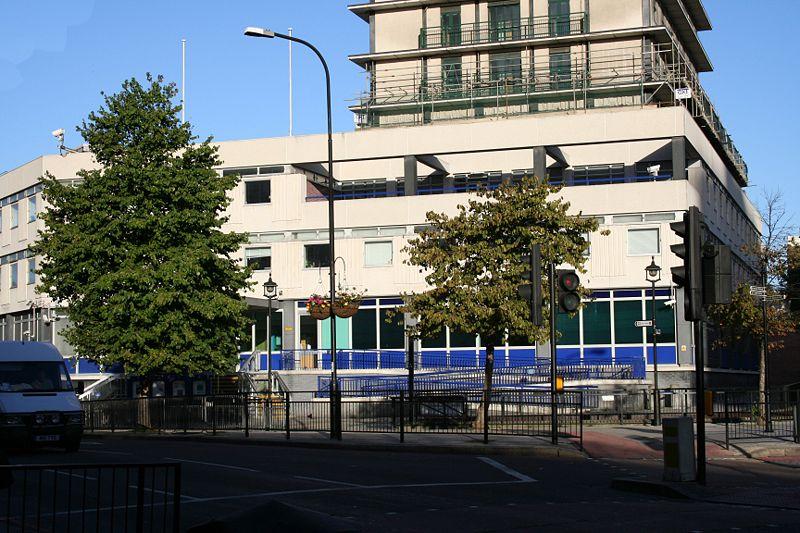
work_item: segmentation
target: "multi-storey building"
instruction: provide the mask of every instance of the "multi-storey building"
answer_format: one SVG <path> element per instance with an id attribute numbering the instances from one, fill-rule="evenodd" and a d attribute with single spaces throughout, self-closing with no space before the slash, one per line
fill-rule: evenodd
<path id="1" fill-rule="evenodd" d="M 712 69 L 697 33 L 711 27 L 700 0 L 521 0 L 507 1 L 383 0 L 349 6 L 351 11 L 370 23 L 370 51 L 350 58 L 365 69 L 368 90 L 353 108 L 359 128 L 334 136 L 337 266 L 340 284 L 367 291 L 360 312 L 337 325 L 337 347 L 368 351 L 404 349 L 403 324 L 385 320 L 403 293 L 425 289 L 423 275 L 403 262 L 403 245 L 426 224 L 426 211 L 454 212 L 476 190 L 533 175 L 560 186 L 574 213 L 598 218 L 600 229 L 589 237 L 591 248 L 583 281 L 593 293 L 576 317 L 559 316 L 561 362 L 610 362 L 631 358 L 653 364 L 648 332 L 633 322 L 649 317 L 650 290 L 643 271 L 653 258 L 664 270 L 656 292 L 659 335 L 658 359 L 662 385 L 691 385 L 694 356 L 692 329 L 683 317 L 682 292 L 672 286 L 668 270 L 679 263 L 668 247 L 677 241 L 669 227 L 692 204 L 704 212 L 710 238 L 734 249 L 734 278 L 744 281 L 751 271 L 740 247 L 758 237 L 762 220 L 745 193 L 747 168 L 700 84 L 698 74 Z M 329 348 L 329 326 L 308 316 L 304 304 L 310 293 L 326 293 L 329 257 L 326 194 L 326 137 L 315 135 L 221 142 L 222 173 L 239 173 L 243 180 L 233 193 L 228 229 L 250 234 L 241 259 L 255 268 L 256 289 L 246 295 L 254 316 L 252 351 L 266 348 L 266 302 L 259 288 L 270 274 L 282 290 L 272 328 L 273 368 L 322 368 L 325 360 L 302 351 Z M 33 294 L 35 259 L 25 251 L 39 224 L 28 214 L 41 207 L 36 179 L 47 170 L 62 179 L 74 179 L 77 169 L 93 164 L 88 153 L 45 157 L 2 175 L 2 256 L 0 312 L 5 338 L 47 337 L 58 324 L 45 296 Z M 449 329 L 434 339 L 423 339 L 418 347 L 422 358 L 482 358 L 481 340 Z M 709 362 L 709 383 L 741 384 L 753 379 L 756 359 L 742 349 L 716 354 Z M 512 341 L 497 353 L 501 365 L 537 357 L 536 348 Z M 95 379 L 98 368 L 81 360 L 77 375 Z M 395 361 L 376 355 L 372 367 L 398 366 Z M 267 367 L 265 356 L 256 359 L 256 366 Z"/>

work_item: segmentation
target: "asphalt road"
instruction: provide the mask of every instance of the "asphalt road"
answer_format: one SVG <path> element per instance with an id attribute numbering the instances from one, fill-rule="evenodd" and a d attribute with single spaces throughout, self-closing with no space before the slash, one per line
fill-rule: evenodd
<path id="1" fill-rule="evenodd" d="M 528 531 L 533 529 L 567 531 L 800 531 L 800 510 L 776 509 L 767 505 L 736 505 L 669 499 L 611 490 L 611 478 L 622 476 L 652 476 L 659 465 L 654 462 L 616 462 L 574 458 L 551 458 L 371 452 L 133 439 L 86 440 L 78 454 L 44 450 L 12 453 L 11 464 L 180 462 L 182 466 L 182 524 L 184 528 L 276 501 L 352 522 L 354 527 L 364 531 Z M 731 462 L 713 465 L 708 475 L 780 486 L 796 491 L 800 484 L 800 470 Z M 264 516 L 251 531 L 270 531 L 270 516 Z M 63 482 L 54 492 L 64 491 Z"/>

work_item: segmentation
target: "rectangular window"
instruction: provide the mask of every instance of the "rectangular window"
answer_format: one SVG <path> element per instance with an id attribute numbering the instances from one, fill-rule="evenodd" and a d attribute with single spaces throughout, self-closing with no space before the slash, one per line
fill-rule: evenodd
<path id="1" fill-rule="evenodd" d="M 450 97 L 459 97 L 462 87 L 462 58 L 459 56 L 442 58 L 442 81 L 445 94 Z"/>
<path id="2" fill-rule="evenodd" d="M 643 340 L 642 328 L 639 328 L 634 325 L 635 321 L 642 320 L 642 303 L 640 299 L 635 301 L 614 301 L 614 322 L 615 340 L 616 344 L 642 344 Z"/>
<path id="3" fill-rule="evenodd" d="M 461 12 L 460 7 L 444 8 L 441 9 L 440 23 L 441 29 L 441 36 L 442 46 L 457 46 L 461 44 Z"/>
<path id="4" fill-rule="evenodd" d="M 557 346 L 572 346 L 580 344 L 579 319 L 579 313 L 572 316 L 559 310 L 557 316 L 557 321 L 558 331 L 561 335 L 557 341 Z"/>
<path id="5" fill-rule="evenodd" d="M 519 52 L 512 52 L 508 53 L 490 54 L 490 78 L 492 81 L 505 80 L 520 80 L 522 77 L 521 56 Z"/>
<path id="6" fill-rule="evenodd" d="M 246 204 L 270 203 L 270 180 L 263 180 L 261 181 L 245 181 L 246 197 Z"/>
<path id="7" fill-rule="evenodd" d="M 304 246 L 305 257 L 304 264 L 305 268 L 321 268 L 330 266 L 330 249 L 328 244 L 312 244 Z"/>
<path id="8" fill-rule="evenodd" d="M 11 205 L 11 213 L 10 228 L 14 228 L 18 227 L 19 223 L 19 203 L 15 203 Z"/>
<path id="9" fill-rule="evenodd" d="M 611 344 L 611 335 L 610 302 L 604 301 L 594 301 L 587 304 L 582 310 L 583 318 L 584 344 L 589 345 L 606 345 Z"/>
<path id="10" fill-rule="evenodd" d="M 35 284 L 36 278 L 36 263 L 35 258 L 29 258 L 27 264 L 28 268 L 27 273 L 27 285 Z"/>
<path id="11" fill-rule="evenodd" d="M 377 349 L 377 310 L 373 308 L 362 308 L 352 317 L 352 348 L 360 350 Z"/>
<path id="12" fill-rule="evenodd" d="M 549 0 L 548 9 L 548 17 L 550 25 L 550 35 L 555 36 L 570 35 L 570 0 Z"/>
<path id="13" fill-rule="evenodd" d="M 380 309 L 379 320 L 380 318 L 380 349 L 400 349 L 404 348 L 405 342 L 404 317 L 403 313 L 395 312 L 393 317 L 389 320 L 389 312 L 395 310 L 385 309 Z"/>
<path id="14" fill-rule="evenodd" d="M 628 256 L 647 255 L 654 255 L 660 253 L 660 248 L 659 229 L 655 228 L 628 228 Z"/>
<path id="15" fill-rule="evenodd" d="M 675 322 L 674 307 L 666 305 L 666 302 L 662 300 L 656 300 L 656 325 L 660 333 L 657 339 L 659 343 L 671 343 L 675 342 Z M 646 311 L 645 312 L 646 319 L 652 319 L 652 304 L 649 299 L 645 304 Z M 652 344 L 652 328 L 647 328 L 647 342 Z"/>
<path id="16" fill-rule="evenodd" d="M 489 4 L 489 17 L 490 41 L 504 41 L 520 38 L 520 9 L 519 2 L 497 2 Z"/>
<path id="17" fill-rule="evenodd" d="M 37 218 L 37 202 L 35 196 L 28 197 L 28 222 L 34 222 Z"/>
<path id="18" fill-rule="evenodd" d="M 374 267 L 389 266 L 392 264 L 393 256 L 393 243 L 390 241 L 379 241 L 375 242 L 364 242 L 364 264 L 368 267 Z"/>
<path id="19" fill-rule="evenodd" d="M 271 247 L 261 247 L 259 248 L 246 248 L 245 253 L 246 265 L 254 270 L 269 270 L 271 267 Z"/>
<path id="20" fill-rule="evenodd" d="M 15 262 L 10 265 L 10 288 L 17 288 L 18 284 L 18 264 L 19 263 Z"/>
<path id="21" fill-rule="evenodd" d="M 549 64 L 551 83 L 551 89 L 555 90 L 571 88 L 571 62 L 570 51 L 567 47 L 566 49 L 550 49 L 549 54 Z"/>
<path id="22" fill-rule="evenodd" d="M 599 165 L 577 166 L 574 169 L 574 178 L 573 182 L 575 186 L 621 183 L 625 181 L 625 173 L 624 164 L 610 164 L 608 165 Z"/>

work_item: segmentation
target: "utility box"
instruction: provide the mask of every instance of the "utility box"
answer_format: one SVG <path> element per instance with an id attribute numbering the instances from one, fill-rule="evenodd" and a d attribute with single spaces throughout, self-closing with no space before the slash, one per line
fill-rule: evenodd
<path id="1" fill-rule="evenodd" d="M 688 417 L 662 419 L 664 462 L 664 472 L 663 477 L 665 481 L 694 481 L 696 477 L 696 471 L 693 418 Z"/>

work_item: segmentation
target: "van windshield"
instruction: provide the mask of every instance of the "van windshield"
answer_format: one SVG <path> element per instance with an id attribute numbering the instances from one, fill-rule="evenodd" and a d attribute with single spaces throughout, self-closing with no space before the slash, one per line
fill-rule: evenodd
<path id="1" fill-rule="evenodd" d="M 23 362 L 0 362 L 0 393 L 7 392 L 50 392 L 69 391 L 73 390 L 69 375 L 63 362 L 51 361 L 27 361 Z"/>

